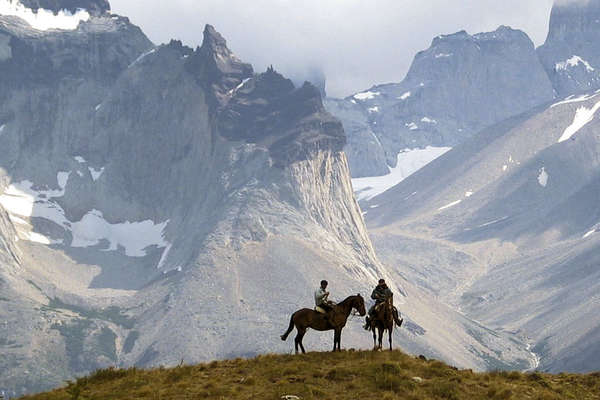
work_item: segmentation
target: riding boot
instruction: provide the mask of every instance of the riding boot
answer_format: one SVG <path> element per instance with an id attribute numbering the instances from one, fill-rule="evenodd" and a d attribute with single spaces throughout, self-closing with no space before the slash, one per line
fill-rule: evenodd
<path id="1" fill-rule="evenodd" d="M 393 316 L 395 322 L 398 327 L 402 327 L 401 326 L 403 322 L 403 319 L 399 319 L 399 314 L 396 308 L 397 307 L 394 307 L 392 312 Z"/>

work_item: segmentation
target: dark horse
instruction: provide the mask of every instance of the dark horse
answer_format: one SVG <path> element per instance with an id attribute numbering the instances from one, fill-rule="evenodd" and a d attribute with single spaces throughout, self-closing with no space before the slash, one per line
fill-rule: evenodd
<path id="1" fill-rule="evenodd" d="M 356 309 L 359 313 L 363 317 L 366 313 L 363 297 L 360 295 L 351 296 L 336 305 L 333 310 L 329 312 L 329 318 L 327 321 L 324 315 L 311 309 L 304 308 L 299 310 L 292 314 L 288 329 L 281 337 L 284 342 L 295 326 L 297 330 L 297 334 L 295 338 L 295 352 L 298 353 L 298 346 L 304 354 L 305 350 L 302 341 L 307 329 L 310 328 L 320 331 L 334 330 L 334 344 L 333 351 L 337 350 L 341 351 L 341 333 L 352 310 Z"/>
<path id="2" fill-rule="evenodd" d="M 387 330 L 389 335 L 389 342 L 390 350 L 392 350 L 392 336 L 395 320 L 393 302 L 393 297 L 389 296 L 387 299 L 376 307 L 371 320 L 370 324 L 373 334 L 374 346 L 374 350 L 382 350 L 382 340 L 384 331 Z M 378 332 L 378 345 L 376 341 L 376 328 Z M 402 320 L 398 320 L 398 327 L 402 325 Z"/>

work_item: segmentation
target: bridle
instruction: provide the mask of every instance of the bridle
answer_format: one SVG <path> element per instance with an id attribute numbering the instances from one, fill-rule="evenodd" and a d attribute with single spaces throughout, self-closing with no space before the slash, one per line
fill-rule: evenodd
<path id="1" fill-rule="evenodd" d="M 349 316 L 349 320 L 351 321 L 352 320 L 356 317 L 361 317 L 360 312 L 361 311 L 358 311 L 357 307 L 352 306 L 351 312 Z M 362 299 L 362 296 L 358 295 L 357 297 Z M 364 307 L 364 298 L 363 300 L 363 309 Z M 365 309 L 365 313 L 366 315 L 366 311 Z"/>

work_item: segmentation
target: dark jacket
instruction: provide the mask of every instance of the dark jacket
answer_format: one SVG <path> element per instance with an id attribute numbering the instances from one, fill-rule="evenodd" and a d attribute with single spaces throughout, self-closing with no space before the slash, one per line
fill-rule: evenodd
<path id="1" fill-rule="evenodd" d="M 382 285 L 378 285 L 373 291 L 371 295 L 371 298 L 376 301 L 376 305 L 383 302 L 389 297 L 393 295 L 392 291 L 386 285 L 380 286 Z"/>

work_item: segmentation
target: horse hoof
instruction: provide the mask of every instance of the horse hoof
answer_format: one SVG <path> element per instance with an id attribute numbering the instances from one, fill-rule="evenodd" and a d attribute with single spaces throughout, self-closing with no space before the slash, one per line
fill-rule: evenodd
<path id="1" fill-rule="evenodd" d="M 282 341 L 286 341 L 286 337 L 285 339 L 284 335 L 281 335 L 280 337 Z"/>

